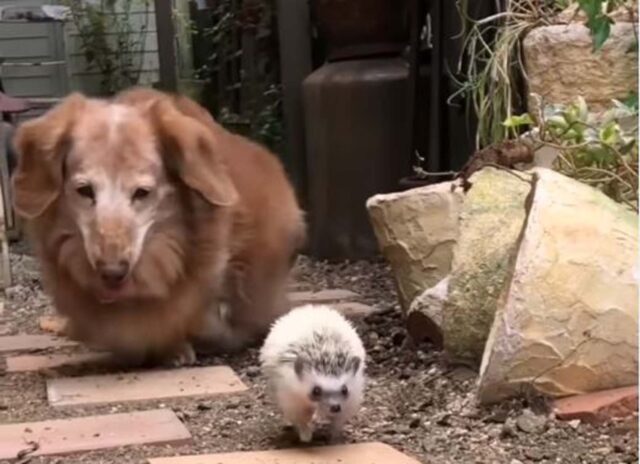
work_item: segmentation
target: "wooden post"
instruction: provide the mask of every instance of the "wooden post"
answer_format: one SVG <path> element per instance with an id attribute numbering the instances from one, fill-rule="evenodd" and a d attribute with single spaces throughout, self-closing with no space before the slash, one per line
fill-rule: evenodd
<path id="1" fill-rule="evenodd" d="M 174 92 L 178 90 L 178 84 L 176 55 L 175 32 L 173 21 L 173 9 L 172 0 L 154 0 L 158 47 L 160 80 L 159 86 L 162 90 Z"/>
<path id="2" fill-rule="evenodd" d="M 306 199 L 306 166 L 304 118 L 302 96 L 302 81 L 312 72 L 309 8 L 307 1 L 299 0 L 277 0 L 277 6 L 281 69 L 281 79 L 283 87 L 283 106 L 285 133 L 285 151 L 283 160 L 289 171 L 297 188 L 300 197 L 304 204 Z"/>

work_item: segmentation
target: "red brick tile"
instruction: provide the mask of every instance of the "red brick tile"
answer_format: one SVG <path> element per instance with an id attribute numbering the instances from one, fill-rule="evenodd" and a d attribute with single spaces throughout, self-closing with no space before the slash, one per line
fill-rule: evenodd
<path id="1" fill-rule="evenodd" d="M 168 410 L 150 410 L 150 411 L 45 421 L 41 422 L 0 425 L 0 459 L 14 459 L 20 451 L 30 448 L 29 442 L 36 442 L 38 447 L 30 456 L 64 454 L 134 445 L 149 444 L 183 444 L 190 441 L 190 433 L 173 412 Z"/>
<path id="2" fill-rule="evenodd" d="M 214 395 L 245 391 L 247 388 L 231 369 L 225 366 L 150 371 L 80 377 L 56 378 L 47 380 L 47 395 L 50 404 L 54 406 L 82 405 L 87 404 L 103 404 L 116 402 L 140 401 L 180 397 Z"/>
<path id="3" fill-rule="evenodd" d="M 51 348 L 58 348 L 72 346 L 77 346 L 76 342 L 64 338 L 56 337 L 49 335 L 35 335 L 21 334 L 23 335 L 5 336 L 0 337 L 0 352 L 7 352 L 26 351 L 39 350 Z"/>
<path id="4" fill-rule="evenodd" d="M 149 464 L 419 464 L 419 462 L 387 445 L 380 443 L 365 443 L 359 444 L 327 447 L 305 448 L 248 452 L 242 452 L 193 456 L 173 457 L 149 459 Z"/>
<path id="5" fill-rule="evenodd" d="M 330 289 L 317 292 L 304 291 L 298 292 L 289 292 L 289 300 L 295 305 L 312 304 L 335 303 L 343 301 L 357 299 L 359 295 L 351 291 L 340 289 Z"/>
<path id="6" fill-rule="evenodd" d="M 7 372 L 24 372 L 58 368 L 60 367 L 102 363 L 107 361 L 112 358 L 108 354 L 102 353 L 74 353 L 72 354 L 31 355 L 12 356 L 6 359 Z"/>
<path id="7" fill-rule="evenodd" d="M 604 422 L 611 419 L 628 417 L 638 412 L 638 386 L 632 386 L 580 395 L 559 399 L 554 402 L 554 410 L 556 415 L 559 419 L 568 420 L 579 419 L 585 422 L 589 422 L 593 423 Z"/>

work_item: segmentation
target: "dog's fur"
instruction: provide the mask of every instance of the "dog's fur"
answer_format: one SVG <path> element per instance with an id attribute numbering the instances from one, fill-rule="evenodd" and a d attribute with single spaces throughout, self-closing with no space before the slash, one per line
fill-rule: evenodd
<path id="1" fill-rule="evenodd" d="M 260 146 L 222 129 L 204 109 L 189 99 L 146 89 L 131 89 L 109 100 L 91 99 L 75 93 L 40 118 L 22 124 L 14 140 L 20 158 L 13 180 L 16 211 L 25 219 L 42 268 L 44 281 L 58 311 L 68 318 L 68 335 L 98 348 L 110 350 L 132 362 L 167 360 L 188 363 L 195 359 L 192 346 L 195 341 L 209 348 L 236 349 L 262 338 L 272 321 L 288 309 L 284 291 L 290 266 L 305 237 L 304 218 L 280 162 Z M 98 270 L 120 266 L 129 263 L 129 270 L 124 282 L 111 287 Z"/>

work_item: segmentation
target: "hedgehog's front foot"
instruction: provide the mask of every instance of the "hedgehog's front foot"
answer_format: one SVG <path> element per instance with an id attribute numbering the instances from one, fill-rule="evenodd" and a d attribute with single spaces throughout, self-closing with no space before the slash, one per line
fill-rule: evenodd
<path id="1" fill-rule="evenodd" d="M 299 440 L 303 443 L 308 443 L 312 441 L 313 435 L 313 426 L 311 422 L 304 424 L 297 424 L 296 428 L 298 432 Z"/>
<path id="2" fill-rule="evenodd" d="M 343 436 L 344 420 L 333 420 L 330 425 L 330 432 L 329 439 L 331 443 L 333 443 L 341 441 Z"/>

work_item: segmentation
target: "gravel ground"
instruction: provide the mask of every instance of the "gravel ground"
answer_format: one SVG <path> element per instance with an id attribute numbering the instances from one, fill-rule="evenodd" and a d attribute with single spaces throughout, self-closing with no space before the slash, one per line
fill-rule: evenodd
<path id="1" fill-rule="evenodd" d="M 388 267 L 383 262 L 364 262 L 333 264 L 316 262 L 302 257 L 296 268 L 296 280 L 309 289 L 344 288 L 360 293 L 364 301 L 382 310 L 357 323 L 369 354 L 368 373 L 370 379 L 364 407 L 360 414 L 345 430 L 344 442 L 382 441 L 414 456 L 422 463 L 508 463 L 638 463 L 637 421 L 598 427 L 577 423 L 558 422 L 546 413 L 545 402 L 537 398 L 524 399 L 488 408 L 479 408 L 474 404 L 473 389 L 476 374 L 464 368 L 447 365 L 441 354 L 429 345 L 415 346 L 406 338 Z M 37 420 L 147 409 L 160 406 L 172 408 L 184 422 L 194 437 L 194 445 L 178 447 L 140 447 L 55 458 L 32 458 L 24 463 L 143 463 L 146 457 L 169 455 L 254 450 L 298 446 L 294 434 L 284 428 L 275 409 L 265 394 L 265 384 L 258 367 L 256 350 L 226 358 L 209 357 L 199 360 L 200 365 L 229 364 L 250 387 L 250 391 L 239 395 L 213 399 L 188 399 L 80 408 L 48 408 L 43 381 L 48 376 L 88 374 L 101 371 L 99 367 L 40 373 L 0 374 L 0 423 Z M 0 315 L 0 334 L 39 333 L 37 317 L 50 310 L 49 302 L 42 292 L 36 262 L 20 247 L 14 247 L 12 258 L 16 284 L 7 291 L 8 301 L 4 315 Z M 325 434 L 319 432 L 315 444 L 326 443 Z"/>

